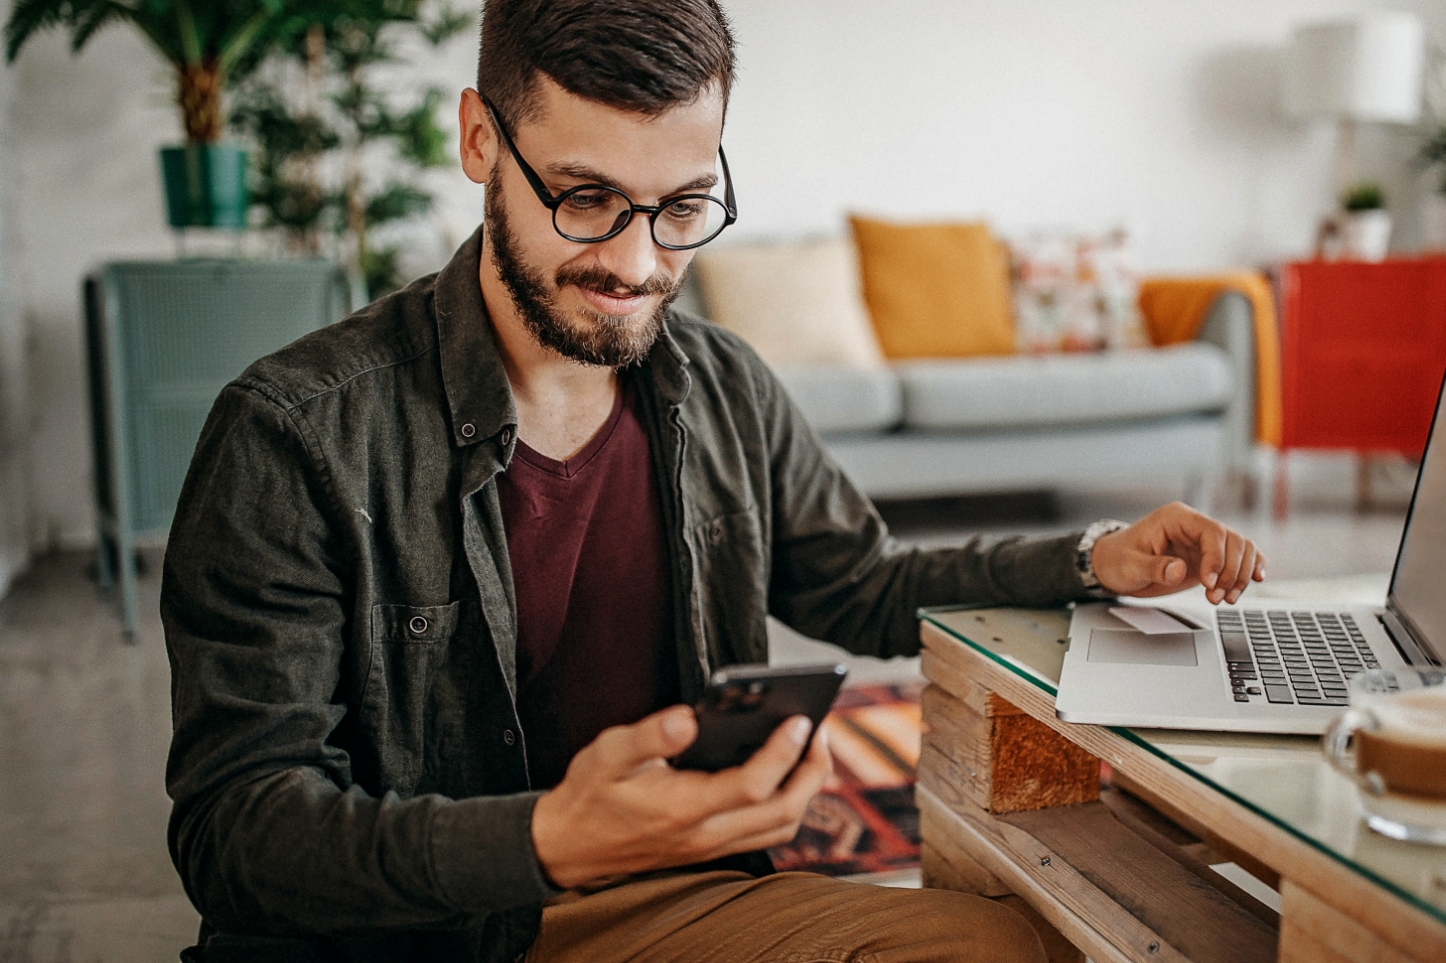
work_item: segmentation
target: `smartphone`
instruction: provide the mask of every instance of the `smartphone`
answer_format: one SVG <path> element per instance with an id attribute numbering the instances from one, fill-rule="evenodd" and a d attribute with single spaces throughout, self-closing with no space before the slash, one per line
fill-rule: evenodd
<path id="1" fill-rule="evenodd" d="M 847 667 L 839 663 L 774 667 L 763 665 L 739 665 L 719 669 L 714 673 L 696 710 L 699 734 L 695 742 L 674 760 L 675 767 L 715 771 L 743 764 L 759 749 L 785 719 L 802 714 L 812 719 L 814 732 L 828 712 L 847 673 Z"/>

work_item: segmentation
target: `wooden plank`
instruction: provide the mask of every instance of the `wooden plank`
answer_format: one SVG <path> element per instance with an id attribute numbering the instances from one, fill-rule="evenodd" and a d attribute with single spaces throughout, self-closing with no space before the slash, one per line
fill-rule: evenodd
<path id="1" fill-rule="evenodd" d="M 1099 760 L 995 694 L 975 689 L 972 701 L 991 715 L 983 714 L 939 686 L 929 686 L 922 695 L 922 709 L 927 731 L 920 761 L 921 773 L 933 765 L 936 777 L 949 780 L 982 807 L 1000 813 L 1080 803 L 1098 798 L 1100 771 Z"/>
<path id="2" fill-rule="evenodd" d="M 1111 782 L 1118 789 L 1141 799 L 1145 804 L 1200 838 L 1226 861 L 1235 863 L 1273 889 L 1279 890 L 1281 877 L 1279 871 L 1265 863 L 1256 855 L 1228 839 L 1219 832 L 1206 825 L 1197 817 L 1158 795 L 1123 772 L 1117 770 L 1112 773 Z"/>
<path id="3" fill-rule="evenodd" d="M 1072 943 L 1097 963 L 1150 963 L 1154 961 L 1185 961 L 1185 956 L 1135 919 L 1062 860 L 1046 859 L 1054 854 L 1025 833 L 976 808 L 969 818 L 920 785 L 915 792 L 920 811 L 949 837 L 968 849 L 981 863 L 1027 901 Z"/>
<path id="4" fill-rule="evenodd" d="M 1143 924 L 1199 963 L 1269 963 L 1275 959 L 1278 936 L 1276 928 L 1249 912 L 1196 873 L 1115 818 L 1109 807 L 1099 802 L 1050 810 L 1022 812 L 999 817 L 1003 822 L 1020 829 L 1051 850 Z"/>
<path id="5" fill-rule="evenodd" d="M 1146 799 L 1174 818 L 1178 812 L 1192 821 L 1176 820 L 1191 829 L 1208 826 L 1234 850 L 1255 854 L 1258 862 L 1292 879 L 1311 879 L 1313 889 L 1338 893 L 1341 911 L 1367 927 L 1389 927 L 1397 945 L 1413 946 L 1422 959 L 1446 960 L 1446 924 L 1383 889 L 1319 850 L 1220 793 L 1211 791 L 1201 780 L 1176 769 L 1147 750 L 1101 726 L 1065 723 L 1056 718 L 1052 696 L 928 623 L 921 624 L 921 636 L 926 646 L 923 662 L 929 680 L 950 689 L 953 682 L 977 680 L 1130 778 L 1147 794 Z"/>
<path id="6" fill-rule="evenodd" d="M 927 842 L 920 847 L 920 858 L 922 883 L 925 888 L 936 888 L 971 893 L 992 898 L 1007 895 L 1013 892 L 1005 883 L 957 846 Z M 921 818 L 921 826 L 926 821 Z"/>
<path id="7" fill-rule="evenodd" d="M 1278 958 L 1278 963 L 1359 963 L 1338 953 L 1320 939 L 1285 920 L 1281 929 L 1281 939 Z"/>
<path id="8" fill-rule="evenodd" d="M 1117 819 L 1134 833 L 1174 860 L 1271 928 L 1279 929 L 1279 913 L 1212 869 L 1210 864 L 1198 858 L 1193 848 L 1189 850 L 1180 842 L 1194 838 L 1139 800 L 1117 789 L 1111 789 L 1101 791 L 1101 802 L 1108 807 Z"/>
<path id="9" fill-rule="evenodd" d="M 1422 963 L 1426 960 L 1440 961 L 1440 956 L 1416 956 L 1409 947 L 1401 945 L 1393 934 L 1379 932 L 1379 926 L 1370 928 L 1352 919 L 1331 903 L 1288 878 L 1281 887 L 1283 918 L 1292 931 L 1288 934 L 1282 929 L 1281 960 L 1332 959 L 1318 955 L 1321 947 L 1329 947 L 1332 954 L 1343 963 Z"/>
<path id="10" fill-rule="evenodd" d="M 1011 908 L 1026 918 L 1041 938 L 1049 963 L 1085 963 L 1084 954 L 1076 948 L 1047 920 L 1025 900 L 1012 892 L 1002 881 L 957 848 L 952 849 L 948 859 L 926 841 L 920 850 L 923 885 L 929 888 L 939 888 L 985 896 Z M 955 865 L 955 859 L 966 865 Z"/>
<path id="11" fill-rule="evenodd" d="M 931 816 L 921 810 L 921 835 L 924 841 L 921 847 L 921 866 L 923 850 L 929 849 L 941 880 L 947 880 L 947 885 L 924 884 L 936 888 L 946 888 L 991 897 L 1006 895 L 1014 891 L 1006 882 L 979 861 L 964 841 L 949 832 L 949 823 L 938 821 L 937 815 Z"/>

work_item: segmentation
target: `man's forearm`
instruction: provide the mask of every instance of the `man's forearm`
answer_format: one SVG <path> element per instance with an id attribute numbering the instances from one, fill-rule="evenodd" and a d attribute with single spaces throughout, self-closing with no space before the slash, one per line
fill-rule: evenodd
<path id="1" fill-rule="evenodd" d="M 456 800 L 429 794 L 403 801 L 391 792 L 378 800 L 355 786 L 343 792 L 320 771 L 305 767 L 286 770 L 254 782 L 228 787 L 207 801 L 176 809 L 171 826 L 171 852 L 188 892 L 205 918 L 217 929 L 292 935 L 424 926 L 466 925 L 486 913 L 539 902 L 551 893 L 532 850 L 530 824 L 536 793 Z"/>

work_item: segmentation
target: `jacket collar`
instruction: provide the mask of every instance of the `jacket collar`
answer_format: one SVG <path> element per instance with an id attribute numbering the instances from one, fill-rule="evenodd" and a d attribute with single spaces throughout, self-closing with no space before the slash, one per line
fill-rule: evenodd
<path id="1" fill-rule="evenodd" d="M 508 442 L 515 433 L 517 416 L 510 386 L 483 297 L 478 276 L 482 244 L 481 226 L 460 248 L 439 275 L 435 285 L 434 312 L 444 388 L 450 410 L 453 441 L 456 446 L 468 446 L 496 436 L 505 427 L 510 428 Z"/>
<path id="2" fill-rule="evenodd" d="M 509 383 L 478 279 L 484 229 L 480 225 L 438 276 L 435 286 L 435 319 L 444 387 L 449 407 L 454 445 L 467 446 L 491 438 L 506 428 L 510 429 L 501 446 L 506 450 L 516 433 L 517 414 Z M 673 407 L 683 403 L 691 383 L 686 370 L 689 360 L 665 324 L 647 358 L 661 400 Z"/>

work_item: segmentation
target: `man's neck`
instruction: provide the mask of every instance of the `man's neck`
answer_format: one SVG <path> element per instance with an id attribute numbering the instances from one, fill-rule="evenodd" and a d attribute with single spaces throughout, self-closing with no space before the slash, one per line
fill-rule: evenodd
<path id="1" fill-rule="evenodd" d="M 484 256 L 478 270 L 484 303 L 493 326 L 518 413 L 518 435 L 529 447 L 550 458 L 564 462 L 583 448 L 608 419 L 618 387 L 618 373 L 611 368 L 581 364 L 539 344 L 529 330 L 489 259 Z"/>

